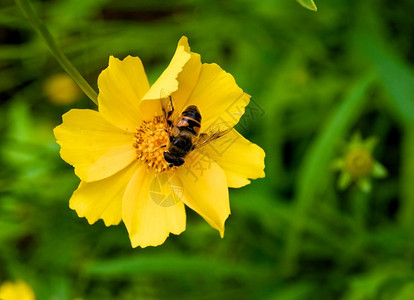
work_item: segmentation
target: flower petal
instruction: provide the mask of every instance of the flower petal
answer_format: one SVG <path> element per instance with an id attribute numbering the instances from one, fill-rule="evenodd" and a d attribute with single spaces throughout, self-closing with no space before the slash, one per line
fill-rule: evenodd
<path id="1" fill-rule="evenodd" d="M 152 186 L 159 183 L 158 178 L 153 173 L 149 173 L 145 167 L 141 167 L 133 176 L 130 181 L 124 195 L 122 207 L 122 217 L 130 236 L 132 247 L 138 247 L 157 246 L 163 243 L 169 235 L 170 232 L 177 235 L 185 230 L 186 222 L 186 217 L 184 205 L 181 201 L 175 201 L 172 203 L 168 201 L 165 203 L 158 201 L 158 197 L 154 198 L 151 194 L 153 192 Z M 166 187 L 170 186 L 168 182 L 164 182 Z M 162 192 L 163 189 L 159 189 L 158 192 Z M 172 189 L 166 189 L 173 193 Z M 169 193 L 164 195 L 168 197 Z M 161 175 L 167 176 L 165 173 Z"/>
<path id="2" fill-rule="evenodd" d="M 247 140 L 234 129 L 224 136 L 208 145 L 203 149 L 209 157 L 216 161 L 226 174 L 228 185 L 229 187 L 238 188 L 246 185 L 250 183 L 249 179 L 263 178 L 265 176 L 264 169 L 265 165 L 264 163 L 265 153 L 263 149 Z"/>
<path id="3" fill-rule="evenodd" d="M 81 180 L 89 182 L 103 179 L 110 176 L 124 168 L 136 158 L 135 148 L 133 148 L 134 137 L 133 134 L 123 131 L 113 126 L 104 119 L 101 114 L 95 111 L 84 109 L 73 109 L 63 115 L 63 123 L 54 129 L 54 133 L 58 143 L 61 147 L 60 153 L 62 158 L 67 162 L 75 167 L 75 173 Z"/>
<path id="4" fill-rule="evenodd" d="M 380 163 L 376 161 L 375 160 L 372 172 L 372 176 L 378 178 L 383 178 L 387 177 L 387 173 L 388 173 L 387 169 Z"/>
<path id="5" fill-rule="evenodd" d="M 122 199 L 128 183 L 136 170 L 141 166 L 139 162 L 136 162 L 118 173 L 108 178 L 98 181 L 88 183 L 82 181 L 77 189 L 72 196 L 69 204 L 70 208 L 76 211 L 79 217 L 84 217 L 88 220 L 89 224 L 93 224 L 99 219 L 103 219 L 106 226 L 115 225 L 120 223 L 122 215 Z"/>
<path id="6" fill-rule="evenodd" d="M 363 192 L 368 193 L 370 193 L 372 189 L 372 187 L 370 179 L 368 177 L 364 177 L 357 180 L 356 182 Z"/>
<path id="7" fill-rule="evenodd" d="M 141 60 L 137 57 L 128 56 L 122 61 L 111 56 L 109 60 L 109 66 L 101 72 L 98 79 L 99 95 L 98 94 L 99 110 L 105 119 L 118 128 L 131 132 L 135 131 L 137 126 L 139 126 L 143 119 L 139 106 L 140 101 L 145 94 L 149 89 L 149 84 Z"/>
<path id="8" fill-rule="evenodd" d="M 178 90 L 179 84 L 177 78 L 180 72 L 182 72 L 184 67 L 190 60 L 192 58 L 186 37 L 182 37 L 179 42 L 175 53 L 168 67 L 164 71 L 155 83 L 151 86 L 150 90 L 146 93 L 142 100 L 140 108 L 143 112 L 144 116 L 150 116 L 151 118 L 156 114 L 161 114 L 161 111 L 159 101 L 160 97 L 164 97 L 169 95 Z"/>
<path id="9" fill-rule="evenodd" d="M 14 282 L 6 281 L 1 284 L 0 287 L 0 299 L 9 300 L 35 300 L 35 295 L 31 287 L 23 281 L 18 280 L 20 281 Z"/>
<path id="10" fill-rule="evenodd" d="M 339 176 L 337 185 L 339 190 L 345 190 L 351 184 L 353 180 L 351 176 L 348 172 L 344 171 L 342 171 Z"/>
<path id="11" fill-rule="evenodd" d="M 215 126 L 225 124 L 224 127 L 232 127 L 237 124 L 240 118 L 244 114 L 245 108 L 250 100 L 250 96 L 238 87 L 232 75 L 226 72 L 216 64 L 203 64 L 200 72 L 198 81 L 187 103 L 195 105 L 199 108 L 202 118 L 202 126 L 201 131 L 204 132 Z"/>
<path id="12" fill-rule="evenodd" d="M 222 238 L 224 234 L 224 223 L 230 213 L 229 197 L 226 176 L 223 170 L 212 160 L 199 152 L 190 154 L 188 161 L 184 167 L 178 169 L 172 181 L 175 185 L 183 187 L 183 196 L 182 201 L 188 206 L 204 218 L 211 226 L 219 231 Z"/>
<path id="13" fill-rule="evenodd" d="M 178 112 L 182 112 L 189 103 L 190 96 L 193 91 L 196 84 L 197 84 L 202 66 L 201 61 L 201 56 L 197 53 L 191 52 L 189 47 L 187 37 L 182 37 L 178 45 L 183 45 L 185 50 L 192 56 L 184 66 L 182 70 L 178 75 L 177 79 L 179 84 L 178 90 L 173 94 L 175 102 L 175 108 Z"/>

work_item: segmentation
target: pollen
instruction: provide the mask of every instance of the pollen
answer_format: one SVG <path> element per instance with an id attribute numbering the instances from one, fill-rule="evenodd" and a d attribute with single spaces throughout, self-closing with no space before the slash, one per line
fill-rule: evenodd
<path id="1" fill-rule="evenodd" d="M 369 174 L 372 170 L 374 165 L 374 160 L 370 152 L 364 149 L 360 148 L 356 148 L 351 150 L 346 154 L 345 161 L 345 169 L 355 178 L 359 178 Z"/>
<path id="2" fill-rule="evenodd" d="M 134 137 L 134 143 L 133 145 L 136 149 L 137 159 L 141 160 L 144 165 L 146 165 L 148 170 L 152 170 L 158 173 L 163 173 L 173 169 L 176 167 L 169 167 L 169 165 L 164 158 L 164 151 L 167 151 L 166 146 L 168 142 L 169 136 L 166 128 L 166 124 L 164 118 L 157 115 L 152 121 L 143 121 L 139 127 L 138 127 Z"/>

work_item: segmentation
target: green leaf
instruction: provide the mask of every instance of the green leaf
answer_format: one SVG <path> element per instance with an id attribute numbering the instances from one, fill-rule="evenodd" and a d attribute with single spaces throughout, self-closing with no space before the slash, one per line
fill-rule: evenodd
<path id="1" fill-rule="evenodd" d="M 84 266 L 83 273 L 94 276 L 101 276 L 109 278 L 126 278 L 130 276 L 161 276 L 185 276 L 208 277 L 212 274 L 217 277 L 222 278 L 230 278 L 235 276 L 239 278 L 251 278 L 251 276 L 260 276 L 266 274 L 265 270 L 259 266 L 255 266 L 250 264 L 235 263 L 231 263 L 221 260 L 204 256 L 192 256 L 168 253 L 169 254 L 149 255 L 142 254 L 138 256 L 112 259 L 113 260 L 94 261 Z"/>
<path id="2" fill-rule="evenodd" d="M 366 59 L 372 63 L 378 74 L 382 84 L 389 96 L 386 103 L 395 115 L 397 121 L 401 122 L 405 126 L 413 126 L 414 122 L 414 73 L 412 69 L 401 57 L 392 50 L 391 46 L 387 45 L 385 41 L 375 37 L 374 33 L 368 32 L 366 33 L 357 33 L 356 38 L 357 44 L 361 52 L 365 54 Z"/>
<path id="3" fill-rule="evenodd" d="M 313 0 L 297 0 L 299 4 L 300 4 L 304 7 L 308 9 L 313 11 L 317 11 L 317 7 Z"/>

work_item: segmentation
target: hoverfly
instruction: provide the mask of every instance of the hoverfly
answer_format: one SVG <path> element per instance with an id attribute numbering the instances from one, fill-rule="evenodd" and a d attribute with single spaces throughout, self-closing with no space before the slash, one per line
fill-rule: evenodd
<path id="1" fill-rule="evenodd" d="M 169 142 L 165 145 L 161 146 L 161 148 L 167 148 L 163 155 L 166 162 L 168 162 L 170 167 L 175 166 L 181 166 L 184 162 L 185 157 L 193 150 L 198 149 L 223 136 L 232 130 L 233 126 L 223 130 L 217 130 L 206 133 L 200 133 L 202 117 L 198 108 L 194 105 L 190 105 L 186 107 L 178 118 L 174 116 L 174 105 L 172 96 L 170 95 L 160 99 L 162 109 L 166 122 L 167 128 L 167 132 L 169 136 Z"/>

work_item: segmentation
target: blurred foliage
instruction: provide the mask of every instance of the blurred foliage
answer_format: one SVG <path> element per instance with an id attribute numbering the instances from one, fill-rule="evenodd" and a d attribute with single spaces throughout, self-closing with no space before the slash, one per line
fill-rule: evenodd
<path id="1" fill-rule="evenodd" d="M 209 299 L 365 299 L 414 299 L 414 72 L 414 2 L 409 0 L 384 1 L 319 0 L 317 13 L 302 9 L 295 1 L 281 0 L 248 1 L 244 0 L 215 1 L 195 0 L 167 1 L 123 1 L 87 0 L 33 1 L 35 8 L 70 60 L 96 89 L 97 74 L 107 66 L 109 54 L 121 58 L 130 54 L 142 58 L 151 83 L 168 64 L 180 37 L 186 34 L 193 50 L 201 54 L 203 62 L 215 62 L 234 75 L 238 83 L 253 99 L 238 129 L 247 137 L 266 150 L 266 178 L 254 181 L 248 187 L 230 191 L 232 214 L 226 223 L 224 240 L 198 216 L 189 210 L 187 232 L 170 238 L 158 248 L 131 249 L 124 225 L 106 228 L 101 221 L 91 227 L 68 208 L 68 200 L 79 182 L 70 166 L 61 161 L 51 130 L 61 122 L 61 115 L 71 108 L 94 108 L 86 97 L 71 105 L 61 106 L 48 102 L 43 92 L 45 79 L 62 71 L 40 38 L 36 35 L 13 2 L 0 0 L 0 281 L 23 280 L 33 287 L 38 299 Z M 376 136 L 379 141 L 373 156 L 389 170 L 387 179 L 373 180 L 371 193 L 366 195 L 353 186 L 343 192 L 336 190 L 337 175 L 329 168 L 342 141 L 347 140 L 357 130 L 364 136 Z"/>

